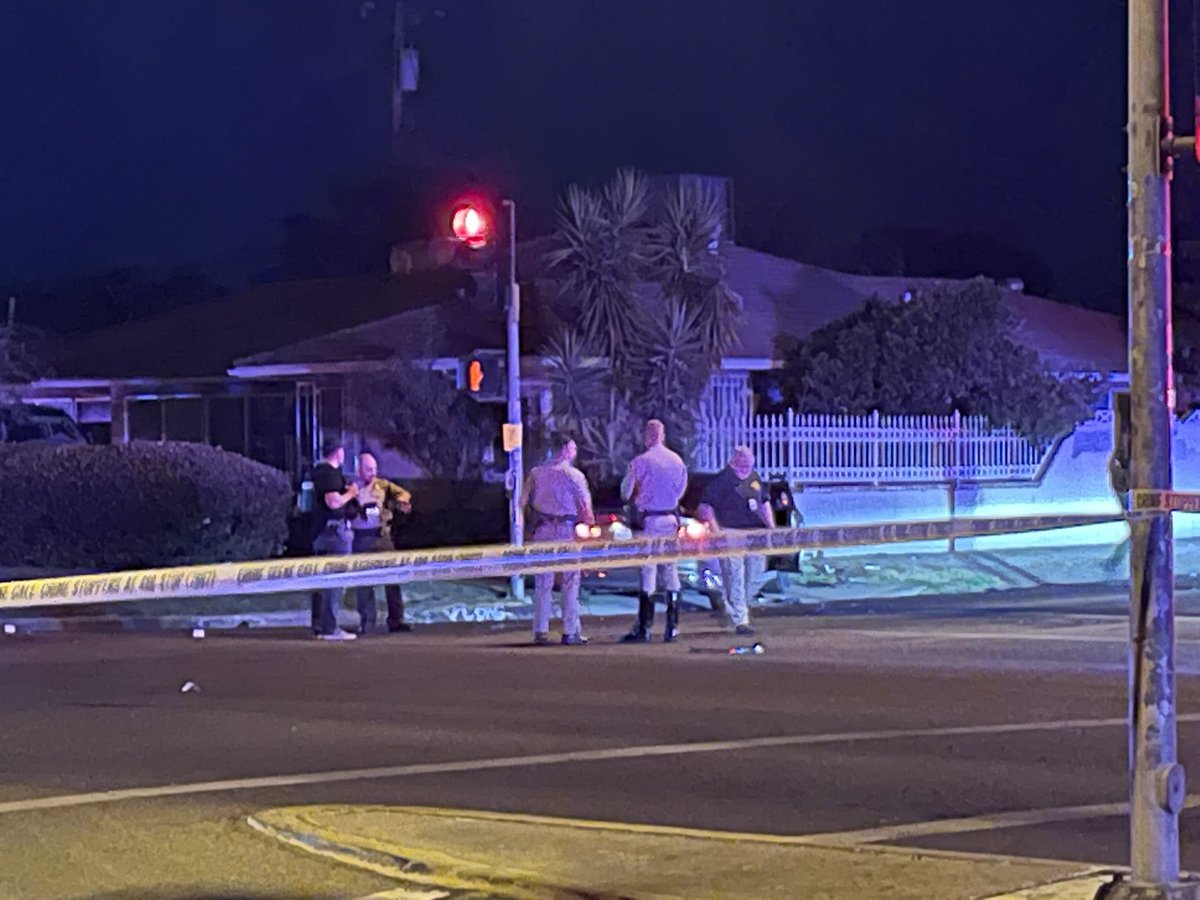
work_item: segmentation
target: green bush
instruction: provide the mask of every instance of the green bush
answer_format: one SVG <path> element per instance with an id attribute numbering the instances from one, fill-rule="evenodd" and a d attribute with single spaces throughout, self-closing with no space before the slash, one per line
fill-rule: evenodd
<path id="1" fill-rule="evenodd" d="M 182 443 L 117 445 L 113 446 L 72 446 L 0 445 L 0 566 L 79 570 L 112 570 L 268 558 L 281 552 L 287 536 L 287 518 L 294 501 L 291 485 L 284 473 L 241 456 L 202 445 Z"/>

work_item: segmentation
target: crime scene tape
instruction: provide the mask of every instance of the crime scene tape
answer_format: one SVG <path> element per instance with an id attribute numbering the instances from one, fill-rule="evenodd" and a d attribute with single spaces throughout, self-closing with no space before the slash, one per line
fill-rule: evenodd
<path id="1" fill-rule="evenodd" d="M 675 561 L 750 555 L 780 555 L 800 550 L 967 538 L 1059 529 L 1124 521 L 1121 515 L 1053 515 L 1047 516 L 982 519 L 965 518 L 916 522 L 809 527 L 717 533 L 696 539 L 671 537 L 619 541 L 551 542 L 523 545 L 488 545 L 386 553 L 215 564 L 39 579 L 0 583 L 0 608 L 12 608 L 299 591 L 421 581 L 472 579 L 601 567 L 615 569 Z"/>
<path id="2" fill-rule="evenodd" d="M 1137 490 L 1130 493 L 1129 509 L 1131 513 L 1177 512 L 1192 513 L 1200 513 L 1200 493 L 1188 492 L 1152 490 Z"/>

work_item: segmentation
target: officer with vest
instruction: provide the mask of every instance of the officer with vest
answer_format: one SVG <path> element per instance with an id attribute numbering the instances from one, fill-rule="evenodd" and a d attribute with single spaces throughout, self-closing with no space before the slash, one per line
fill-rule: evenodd
<path id="1" fill-rule="evenodd" d="M 521 500 L 522 508 L 531 509 L 534 542 L 571 541 L 575 539 L 575 526 L 581 523 L 589 525 L 594 524 L 591 493 L 585 477 L 573 464 L 577 455 L 577 446 L 574 440 L 564 435 L 556 435 L 551 442 L 552 457 L 548 463 L 534 468 L 525 483 Z M 562 572 L 562 643 L 566 645 L 583 645 L 589 641 L 581 632 L 579 598 L 581 570 Z M 536 645 L 550 644 L 549 626 L 552 610 L 552 593 L 555 577 L 554 572 L 535 575 L 533 639 Z"/>
<path id="2" fill-rule="evenodd" d="M 665 445 L 665 425 L 655 418 L 645 425 L 644 438 L 645 452 L 633 459 L 621 487 L 622 498 L 633 506 L 635 520 L 646 537 L 671 537 L 677 534 L 680 523 L 678 508 L 688 484 L 687 468 L 681 457 Z M 625 643 L 650 641 L 654 615 L 654 594 L 660 587 L 665 591 L 666 611 L 664 642 L 671 642 L 677 637 L 681 587 L 677 563 L 642 566 L 637 620 L 632 630 L 622 639 Z"/>

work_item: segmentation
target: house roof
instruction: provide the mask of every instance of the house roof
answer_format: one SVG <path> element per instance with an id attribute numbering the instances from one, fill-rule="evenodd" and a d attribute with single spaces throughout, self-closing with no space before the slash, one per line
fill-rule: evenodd
<path id="1" fill-rule="evenodd" d="M 407 348 L 421 356 L 452 357 L 506 345 L 504 322 L 491 277 L 450 267 L 392 277 L 367 277 L 270 284 L 216 300 L 190 305 L 150 318 L 61 343 L 48 353 L 57 378 L 199 377 L 221 375 L 235 367 L 300 366 L 381 361 Z M 781 359 L 788 344 L 859 308 L 871 295 L 898 300 L 905 291 L 944 282 L 931 279 L 881 278 L 837 272 L 730 244 L 724 251 L 729 286 L 743 298 L 745 319 L 739 343 L 730 356 L 756 361 Z M 1002 292 L 1019 318 L 1019 334 L 1055 368 L 1123 372 L 1127 366 L 1123 322 L 1115 316 L 1007 290 Z M 536 353 L 571 313 L 559 307 L 546 283 L 545 253 L 549 245 L 543 238 L 520 246 L 520 271 L 533 279 L 523 290 L 521 344 L 527 354 Z"/>
<path id="2" fill-rule="evenodd" d="M 411 309 L 473 293 L 477 285 L 469 273 L 454 268 L 395 277 L 368 276 L 266 284 L 233 295 L 187 305 L 155 316 L 68 340 L 48 341 L 43 349 L 56 378 L 202 377 L 224 375 L 236 359 L 380 319 L 399 309 Z"/>
<path id="3" fill-rule="evenodd" d="M 409 309 L 399 314 L 240 358 L 235 363 L 233 371 L 259 368 L 381 362 L 400 354 L 421 358 L 464 357 L 479 349 L 504 349 L 506 340 L 506 323 L 502 308 L 496 298 L 493 279 L 479 278 L 479 289 L 473 297 L 462 297 Z M 523 291 L 520 341 L 526 355 L 535 354 L 564 322 L 557 312 L 546 303 L 538 303 L 536 292 Z"/>
<path id="4" fill-rule="evenodd" d="M 727 243 L 722 251 L 729 286 L 743 298 L 744 324 L 738 345 L 731 355 L 752 360 L 781 360 L 789 344 L 856 310 L 872 296 L 899 300 L 908 290 L 956 282 L 946 279 L 862 276 L 835 271 Z M 1124 371 L 1127 367 L 1127 346 L 1123 320 L 1113 315 L 1001 288 L 1002 294 L 1017 316 L 1018 334 L 1053 367 L 1068 370 Z M 524 243 L 519 251 L 521 271 L 544 279 L 553 275 L 545 266 L 545 256 L 554 244 L 547 238 Z"/>
<path id="5" fill-rule="evenodd" d="M 955 282 L 951 280 L 862 276 L 842 273 L 785 259 L 734 245 L 726 250 L 727 279 L 730 287 L 743 297 L 745 321 L 736 355 L 753 358 L 780 359 L 788 341 L 804 337 L 819 328 L 858 309 L 870 296 L 897 300 L 908 290 Z M 1018 334 L 1053 367 L 1073 370 L 1124 371 L 1128 363 L 1123 321 L 1116 316 L 1008 290 L 1000 289 L 1018 318 Z"/>

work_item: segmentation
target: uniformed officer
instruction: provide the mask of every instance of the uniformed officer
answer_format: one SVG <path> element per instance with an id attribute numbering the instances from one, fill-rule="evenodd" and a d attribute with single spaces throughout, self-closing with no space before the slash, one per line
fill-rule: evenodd
<path id="1" fill-rule="evenodd" d="M 750 448 L 743 446 L 736 449 L 727 466 L 707 486 L 697 515 L 713 530 L 733 531 L 777 527 L 770 506 L 769 490 L 763 479 L 754 469 L 754 455 Z M 738 635 L 754 634 L 749 622 L 749 602 L 753 598 L 756 586 L 765 568 L 765 557 L 755 554 L 725 558 L 719 560 L 727 614 Z"/>
<path id="2" fill-rule="evenodd" d="M 644 440 L 646 451 L 632 461 L 621 486 L 622 498 L 634 506 L 644 535 L 664 537 L 677 535 L 680 523 L 678 508 L 687 486 L 688 478 L 687 468 L 681 457 L 665 445 L 665 424 L 653 418 L 645 425 Z M 632 630 L 622 640 L 626 642 L 650 641 L 654 615 L 654 593 L 660 588 L 664 589 L 666 602 L 666 623 L 663 642 L 672 642 L 677 635 L 680 606 L 680 582 L 677 563 L 642 566 L 637 620 Z"/>
<path id="3" fill-rule="evenodd" d="M 391 533 L 393 523 L 397 516 L 411 513 L 411 493 L 402 487 L 378 475 L 378 462 L 372 453 L 364 453 L 360 456 L 356 481 L 358 491 L 355 506 L 355 516 L 351 520 L 354 553 L 368 553 L 389 552 L 395 548 Z M 385 588 L 388 631 L 392 633 L 411 631 L 411 626 L 404 621 L 404 606 L 402 590 L 400 584 L 387 584 Z M 377 619 L 375 587 L 361 585 L 356 592 L 357 607 L 360 618 L 360 634 L 370 634 L 375 630 Z"/>
<path id="4" fill-rule="evenodd" d="M 573 464 L 577 454 L 576 442 L 563 434 L 551 440 L 552 458 L 548 463 L 534 468 L 525 483 L 521 500 L 522 507 L 533 510 L 533 541 L 569 541 L 575 539 L 575 526 L 580 523 L 594 524 L 591 494 L 585 476 Z M 562 572 L 562 644 L 581 645 L 589 641 L 581 633 L 579 598 L 581 570 Z M 554 572 L 535 575 L 533 643 L 540 645 L 550 644 L 549 627 L 552 610 L 552 593 L 555 577 Z"/>

